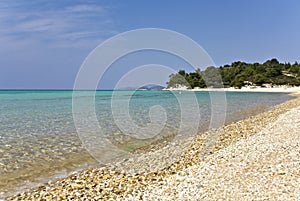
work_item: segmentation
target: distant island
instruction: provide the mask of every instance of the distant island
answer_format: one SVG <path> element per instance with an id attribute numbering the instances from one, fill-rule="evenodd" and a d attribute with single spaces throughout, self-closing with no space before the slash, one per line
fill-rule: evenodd
<path id="1" fill-rule="evenodd" d="M 147 84 L 149 85 L 145 85 L 143 86 L 138 88 L 137 90 L 146 90 L 155 91 L 164 89 L 165 87 L 159 85 L 153 84 Z"/>
<path id="2" fill-rule="evenodd" d="M 193 72 L 187 73 L 183 70 L 179 70 L 177 74 L 171 74 L 167 83 L 167 89 L 178 88 L 196 89 L 199 88 L 227 88 L 231 87 L 235 88 L 250 87 L 265 87 L 269 88 L 283 86 L 300 86 L 300 65 L 296 61 L 294 64 L 286 63 L 281 63 L 276 59 L 274 58 L 261 64 L 259 63 L 248 63 L 239 61 L 234 62 L 230 65 L 226 65 L 218 67 L 219 68 L 213 66 L 206 68 L 203 72 L 199 69 Z"/>
<path id="3" fill-rule="evenodd" d="M 150 91 L 156 91 L 161 90 L 166 88 L 167 87 L 155 84 L 146 84 L 148 85 L 144 85 L 140 87 L 134 86 L 124 87 L 118 88 L 115 90 L 128 91 L 132 91 L 139 90 L 144 91 L 142 90 L 147 91 L 145 90 Z"/>

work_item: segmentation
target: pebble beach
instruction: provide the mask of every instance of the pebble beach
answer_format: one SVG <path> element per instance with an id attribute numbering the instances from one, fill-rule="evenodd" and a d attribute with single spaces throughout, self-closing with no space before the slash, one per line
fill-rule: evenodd
<path id="1" fill-rule="evenodd" d="M 159 156 L 167 158 L 169 153 L 174 151 L 170 149 L 160 150 L 153 148 L 133 160 L 128 160 L 118 166 L 108 166 L 91 168 L 72 175 L 64 179 L 50 182 L 42 186 L 5 198 L 9 200 L 129 200 L 299 200 L 300 194 L 300 138 L 299 134 L 300 122 L 300 97 L 291 100 L 276 106 L 269 111 L 226 125 L 221 128 L 200 133 L 193 138 L 185 140 L 189 146 L 180 159 L 170 164 L 166 163 L 160 167 L 156 167 L 154 171 L 144 171 L 137 173 L 128 174 L 125 168 L 121 169 L 118 167 L 129 167 L 134 164 L 138 166 L 148 166 L 152 158 Z M 213 141 L 208 140 L 214 135 Z"/>

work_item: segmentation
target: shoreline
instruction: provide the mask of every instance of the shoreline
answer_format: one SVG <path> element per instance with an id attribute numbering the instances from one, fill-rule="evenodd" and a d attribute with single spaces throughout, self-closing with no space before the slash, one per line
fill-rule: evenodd
<path id="1" fill-rule="evenodd" d="M 44 185 L 36 189 L 32 189 L 11 197 L 6 198 L 9 200 L 22 199 L 46 198 L 51 199 L 60 198 L 64 199 L 72 197 L 78 198 L 82 195 L 92 198 L 98 197 L 100 199 L 108 198 L 120 199 L 130 195 L 141 196 L 141 192 L 149 186 L 157 185 L 158 181 L 175 174 L 179 171 L 183 170 L 192 165 L 197 164 L 203 160 L 199 155 L 199 154 L 205 146 L 209 153 L 202 153 L 206 156 L 211 156 L 216 152 L 225 148 L 248 136 L 254 135 L 267 126 L 270 122 L 274 122 L 278 117 L 293 108 L 300 105 L 300 99 L 299 97 L 275 106 L 273 109 L 245 119 L 226 125 L 215 131 L 208 131 L 204 132 L 204 135 L 200 134 L 195 137 L 189 150 L 182 159 L 161 170 L 147 174 L 143 173 L 131 176 L 121 172 L 113 171 L 106 167 L 89 169 L 68 177 L 68 178 Z M 219 136 L 217 143 L 211 145 L 204 139 L 214 133 Z M 101 183 L 109 183 L 105 186 L 101 185 Z"/>
<path id="2" fill-rule="evenodd" d="M 31 163 L 30 167 L 26 169 L 19 169 L 22 171 L 15 172 L 12 174 L 3 174 L 2 181 L 0 184 L 1 189 L 0 196 L 0 200 L 5 197 L 17 194 L 17 193 L 21 192 L 41 186 L 51 181 L 52 182 L 57 180 L 58 178 L 61 179 L 67 178 L 72 173 L 77 171 L 77 169 L 83 167 L 84 170 L 92 166 L 86 159 L 91 158 L 94 162 L 96 160 L 84 149 L 80 151 L 73 152 L 69 155 L 63 155 L 64 160 L 55 161 L 55 160 L 43 163 Z M 277 103 L 268 105 L 263 104 L 258 107 L 255 104 L 248 108 L 241 107 L 237 112 L 231 113 L 233 118 L 226 119 L 226 124 L 244 119 L 250 116 L 258 114 L 271 108 L 275 105 L 280 103 Z M 142 147 L 137 150 L 138 154 L 150 151 L 154 149 L 160 149 L 166 144 L 163 139 L 162 142 L 159 142 L 159 147 L 154 143 L 146 147 Z M 199 132 L 206 131 L 209 127 L 209 125 L 203 123 L 200 127 Z M 275 98 L 282 96 L 287 97 L 287 99 L 293 99 L 289 94 L 275 94 Z M 134 144 L 134 141 L 127 141 L 127 142 Z M 286 99 L 281 101 L 286 102 Z M 161 166 L 159 163 L 158 165 L 160 168 Z M 251 94 L 247 94 L 251 96 Z M 260 94 L 254 95 L 256 96 Z"/>
<path id="3" fill-rule="evenodd" d="M 266 92 L 286 93 L 296 93 L 300 94 L 300 87 L 288 87 L 284 88 L 284 87 L 265 88 L 257 87 L 258 88 L 242 87 L 241 89 L 231 88 L 204 88 L 192 89 L 188 89 L 183 87 L 181 88 L 175 88 L 165 89 L 163 90 L 172 91 L 195 91 L 193 92 L 201 91 L 214 91 L 219 92 L 217 91 L 224 92 Z"/>

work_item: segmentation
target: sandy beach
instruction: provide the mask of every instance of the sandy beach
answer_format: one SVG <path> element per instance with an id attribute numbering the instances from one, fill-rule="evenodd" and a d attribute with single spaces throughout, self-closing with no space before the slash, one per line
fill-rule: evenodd
<path id="1" fill-rule="evenodd" d="M 181 87 L 183 88 L 177 88 L 165 89 L 163 90 L 178 91 L 215 91 L 234 92 L 264 92 L 287 93 L 300 93 L 300 87 L 275 87 L 271 88 L 255 87 L 242 87 L 241 89 L 233 88 L 234 87 L 226 88 L 204 88 L 188 89 L 185 87 Z"/>
<path id="2" fill-rule="evenodd" d="M 57 1 L 35 0 L 0 0 L 0 201 L 62 201 L 66 200 L 107 201 L 251 201 L 300 201 L 300 25 L 300 1 L 149 1 L 69 0 Z"/>
<path id="3" fill-rule="evenodd" d="M 198 135 L 192 139 L 192 144 L 188 150 L 181 159 L 159 170 L 152 172 L 147 172 L 131 175 L 113 168 L 105 167 L 89 169 L 72 175 L 65 179 L 52 182 L 38 188 L 30 190 L 8 198 L 6 200 L 64 200 L 68 199 L 83 200 L 230 200 L 299 200 L 300 172 L 299 168 L 300 162 L 300 138 L 299 134 L 300 98 L 294 99 L 276 106 L 271 110 L 225 126 L 216 130 L 207 131 Z M 142 161 L 150 161 L 151 156 L 161 155 L 160 151 L 153 150 L 132 162 L 137 165 L 142 165 Z M 210 144 L 208 139 L 212 136 L 218 136 L 216 143 Z"/>

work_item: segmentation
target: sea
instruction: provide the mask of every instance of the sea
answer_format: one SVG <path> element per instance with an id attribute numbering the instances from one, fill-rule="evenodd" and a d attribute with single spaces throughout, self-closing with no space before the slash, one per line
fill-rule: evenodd
<path id="1" fill-rule="evenodd" d="M 104 165 L 109 161 L 117 158 L 116 154 L 135 151 L 152 143 L 159 143 L 161 138 L 165 139 L 178 133 L 184 138 L 205 130 L 216 127 L 254 115 L 270 109 L 278 104 L 294 98 L 285 93 L 243 92 L 201 92 L 179 91 L 112 91 L 108 90 L 92 91 L 54 90 L 0 90 L 0 198 L 25 189 L 48 182 L 50 178 L 57 179 L 65 177 L 69 174 L 97 165 Z M 112 146 L 121 152 L 109 151 Z M 184 133 L 190 133 L 186 137 Z"/>

